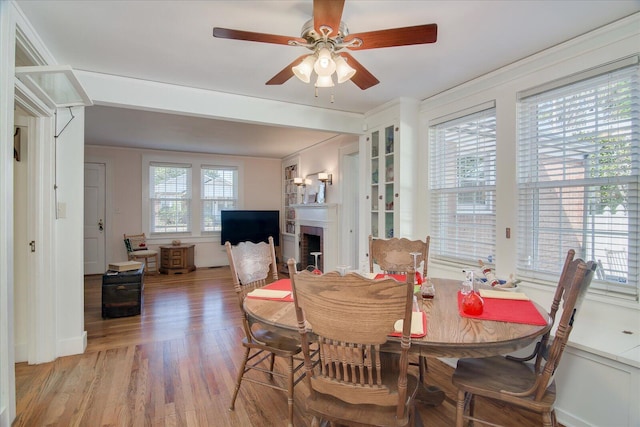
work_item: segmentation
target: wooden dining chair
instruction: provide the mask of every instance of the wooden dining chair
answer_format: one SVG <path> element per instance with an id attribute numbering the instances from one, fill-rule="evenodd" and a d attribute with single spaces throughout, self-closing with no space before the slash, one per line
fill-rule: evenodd
<path id="1" fill-rule="evenodd" d="M 239 370 L 231 403 L 229 410 L 234 410 L 236 401 L 242 381 L 247 381 L 286 392 L 288 400 L 288 425 L 293 427 L 293 394 L 295 384 L 302 380 L 302 375 L 295 379 L 296 373 L 303 367 L 301 356 L 296 357 L 301 351 L 298 341 L 292 338 L 283 336 L 252 320 L 244 310 L 244 299 L 248 293 L 278 279 L 276 259 L 273 238 L 269 236 L 268 243 L 263 243 L 241 242 L 233 247 L 228 240 L 225 244 L 235 291 L 237 295 L 240 308 L 243 314 L 243 326 L 245 335 L 241 342 L 245 349 L 243 361 Z M 275 356 L 283 358 L 287 363 L 287 369 L 285 373 L 274 370 Z M 274 381 L 274 376 L 284 381 L 284 386 Z M 262 373 L 253 375 L 245 375 L 252 370 Z M 269 362 L 268 369 L 265 365 L 265 360 Z"/>
<path id="2" fill-rule="evenodd" d="M 412 425 L 420 419 L 414 408 L 414 400 L 419 384 L 416 377 L 408 373 L 408 352 L 411 344 L 410 335 L 413 289 L 413 277 L 408 277 L 407 285 L 400 285 L 393 279 L 372 280 L 355 273 L 349 273 L 343 276 L 334 271 L 320 276 L 306 271 L 296 273 L 296 260 L 290 259 L 288 263 L 294 297 L 294 301 L 305 366 L 306 379 L 310 392 L 306 402 L 306 412 L 313 416 L 312 427 L 319 426 L 321 421 L 335 425 L 360 426 L 367 425 L 401 426 Z M 399 319 L 403 320 L 400 354 L 382 352 L 381 348 L 394 330 L 394 325 Z M 315 367 L 310 342 L 319 349 L 319 362 Z"/>
<path id="3" fill-rule="evenodd" d="M 555 414 L 554 405 L 556 397 L 555 374 L 580 306 L 597 266 L 593 261 L 585 262 L 580 259 L 574 259 L 575 252 L 569 249 L 553 300 L 550 313 L 553 324 L 559 315 L 558 325 L 551 340 L 551 330 L 544 335 L 531 356 L 523 358 L 498 356 L 478 359 L 459 359 L 451 380 L 457 389 L 456 427 L 463 427 L 465 420 L 493 426 L 498 425 L 475 417 L 474 398 L 480 396 L 499 401 L 506 406 L 515 406 L 541 414 L 543 427 L 558 426 Z M 526 363 L 535 360 L 534 363 Z"/>
<path id="4" fill-rule="evenodd" d="M 421 253 L 416 258 L 416 265 L 419 266 L 422 262 L 422 277 L 426 280 L 428 272 L 428 264 L 430 241 L 430 236 L 426 236 L 425 240 L 411 240 L 404 238 L 375 239 L 369 234 L 369 255 L 370 273 L 374 273 L 374 265 L 378 265 L 382 272 L 389 274 L 403 274 L 414 268 L 414 261 L 412 253 Z M 428 369 L 427 360 L 424 356 L 418 356 L 418 361 L 414 358 L 411 364 L 419 366 L 420 381 L 423 382 Z"/>
<path id="5" fill-rule="evenodd" d="M 124 234 L 124 241 L 129 261 L 138 261 L 143 260 L 144 264 L 144 273 L 157 273 L 159 268 L 158 259 L 158 251 L 154 250 L 150 250 L 147 245 L 145 232 L 140 234 Z"/>
<path id="6" fill-rule="evenodd" d="M 430 236 L 427 236 L 424 241 L 420 240 L 411 240 L 404 238 L 375 239 L 369 234 L 369 256 L 370 272 L 374 273 L 374 265 L 378 265 L 383 272 L 390 274 L 404 274 L 410 269 L 414 269 L 414 260 L 411 253 L 421 253 L 417 257 L 416 261 L 418 266 L 422 263 L 422 276 L 426 279 L 428 271 L 428 263 L 430 240 Z"/>

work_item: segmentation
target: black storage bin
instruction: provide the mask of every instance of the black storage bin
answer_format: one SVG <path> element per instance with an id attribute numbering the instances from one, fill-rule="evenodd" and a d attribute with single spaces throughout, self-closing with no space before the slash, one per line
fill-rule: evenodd
<path id="1" fill-rule="evenodd" d="M 102 318 L 131 316 L 140 314 L 143 300 L 144 280 L 144 264 L 138 270 L 134 270 L 113 274 L 112 270 L 103 275 L 102 288 Z"/>

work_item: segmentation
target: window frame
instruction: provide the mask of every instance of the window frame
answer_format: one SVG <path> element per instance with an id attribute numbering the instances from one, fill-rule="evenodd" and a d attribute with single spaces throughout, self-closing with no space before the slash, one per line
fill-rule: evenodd
<path id="1" fill-rule="evenodd" d="M 530 267 L 529 256 L 540 245 L 538 227 L 529 224 L 541 223 L 540 212 L 545 206 L 544 192 L 562 197 L 582 194 L 582 216 L 584 222 L 579 230 L 583 236 L 580 247 L 573 247 L 580 258 L 596 260 L 599 264 L 597 273 L 592 282 L 591 290 L 617 295 L 630 295 L 638 299 L 639 240 L 634 230 L 639 230 L 640 166 L 640 150 L 638 146 L 640 118 L 631 112 L 628 119 L 622 121 L 624 114 L 619 111 L 609 116 L 606 108 L 614 105 L 619 97 L 620 83 L 610 84 L 625 79 L 629 80 L 629 106 L 640 101 L 640 69 L 636 55 L 548 83 L 519 93 L 517 106 L 518 116 L 517 130 L 518 194 L 519 203 L 518 218 L 520 233 L 517 251 L 517 271 L 519 277 L 536 280 L 549 280 L 550 267 Z M 626 207 L 627 219 L 626 230 L 618 233 L 614 219 L 610 219 L 608 225 L 594 207 L 602 204 L 597 197 L 607 185 L 626 186 L 628 203 Z M 550 150 L 564 148 L 562 166 L 570 172 L 578 167 L 571 168 L 571 152 L 584 151 L 582 162 L 583 177 L 567 176 L 561 179 L 545 181 L 534 176 L 545 168 L 541 159 L 536 168 L 528 169 L 531 162 L 544 156 L 550 157 Z M 628 145 L 630 174 L 626 176 L 595 176 L 589 172 L 602 166 L 600 157 L 603 147 L 620 143 L 626 136 Z M 603 251 L 605 246 L 615 249 L 626 235 L 627 270 L 625 281 L 615 280 L 605 274 L 601 259 L 594 255 Z M 570 124 L 543 129 L 544 119 L 536 119 L 534 111 L 540 110 L 543 105 L 549 108 L 545 121 L 551 122 L 552 114 L 560 116 L 557 122 Z M 544 149 L 535 154 L 536 143 L 552 131 L 560 136 L 549 138 Z M 560 199 L 560 212 L 571 219 L 571 201 Z M 580 103 L 556 107 L 553 103 L 560 103 L 561 99 L 576 97 Z M 591 92 L 600 99 L 607 101 L 603 106 L 590 100 Z M 564 228 L 559 220 L 557 233 L 564 231 L 568 235 L 576 230 Z M 575 117 L 566 118 L 559 113 L 570 108 Z M 563 258 L 559 252 L 556 268 L 560 271 Z M 609 117 L 617 119 L 615 127 L 611 126 Z M 524 200 L 531 200 L 530 207 L 525 210 Z M 586 135 L 578 148 L 581 135 L 578 130 Z M 622 164 L 616 164 L 616 172 L 622 169 Z M 534 258 L 533 263 L 539 266 L 540 261 Z M 609 231 L 597 230 L 609 226 Z M 574 158 L 573 163 L 578 163 L 580 159 Z"/>
<path id="2" fill-rule="evenodd" d="M 142 157 L 142 187 L 141 214 L 142 228 L 147 234 L 147 239 L 158 244 L 167 243 L 176 238 L 194 242 L 219 238 L 221 231 L 202 232 L 201 227 L 202 221 L 201 217 L 202 213 L 201 198 L 202 190 L 200 180 L 202 167 L 227 168 L 236 168 L 236 181 L 237 209 L 244 209 L 244 160 L 211 154 L 173 153 L 144 153 Z M 150 167 L 153 163 L 166 165 L 179 164 L 187 164 L 191 166 L 191 198 L 192 202 L 191 211 L 191 232 L 161 233 L 151 232 Z"/>
<path id="3" fill-rule="evenodd" d="M 206 219 L 205 206 L 211 203 L 215 206 L 218 203 L 225 204 L 224 209 L 238 209 L 238 168 L 234 166 L 206 165 L 201 165 L 200 172 L 201 198 L 200 203 L 201 216 L 200 225 L 200 231 L 202 235 L 209 234 L 220 233 L 221 229 L 220 218 L 219 212 L 223 209 L 218 209 L 218 220 L 214 221 L 213 230 L 207 230 L 205 224 Z M 231 172 L 232 185 L 231 186 L 231 195 L 226 197 L 207 197 L 206 194 L 204 177 L 205 171 L 218 171 Z M 223 193 L 227 193 L 228 185 L 223 186 Z M 227 206 L 230 202 L 233 206 Z"/>
<path id="4" fill-rule="evenodd" d="M 192 219 L 193 205 L 192 200 L 193 176 L 191 165 L 182 163 L 167 163 L 153 162 L 148 165 L 149 185 L 149 235 L 171 235 L 191 233 L 193 226 Z M 169 208 L 176 207 L 182 211 L 186 211 L 186 223 L 184 224 L 185 230 L 178 230 L 179 224 L 172 225 L 164 225 L 165 231 L 160 231 L 155 227 L 158 227 L 157 221 L 160 214 L 159 212 L 162 208 L 155 209 L 156 202 L 160 205 L 166 204 Z M 183 186 L 185 195 L 172 197 L 157 197 L 156 188 L 159 184 L 156 181 L 156 168 L 160 168 L 173 169 L 176 173 L 183 171 L 180 175 L 176 175 L 172 178 L 176 181 L 169 189 L 165 186 L 164 190 L 174 190 L 176 194 Z M 184 184 L 178 182 L 178 178 L 185 175 Z M 176 228 L 172 231 L 166 231 L 166 229 Z"/>
<path id="5" fill-rule="evenodd" d="M 492 265 L 496 251 L 496 205 L 495 200 L 497 192 L 496 180 L 497 160 L 497 114 L 495 101 L 491 101 L 432 120 L 428 129 L 430 169 L 428 184 L 430 196 L 430 225 L 432 241 L 431 252 L 432 259 L 465 265 L 474 264 L 480 259 Z M 470 158 L 484 158 L 486 167 L 479 174 L 476 167 L 475 176 L 470 179 L 460 175 L 460 160 Z M 457 223 L 460 216 L 472 218 L 473 222 L 467 223 L 467 228 L 478 234 L 474 236 L 466 236 L 448 232 Z M 482 194 L 484 203 L 460 203 L 460 197 L 472 195 L 475 200 L 478 194 Z M 452 135 L 468 135 L 461 141 L 455 141 L 444 135 L 448 132 Z M 454 152 L 441 144 L 458 144 Z M 491 136 L 487 139 L 486 130 L 481 126 L 488 126 L 491 130 Z M 470 181 L 481 182 L 483 185 L 462 185 Z M 481 246 L 477 245 L 477 236 L 485 240 Z M 468 246 L 468 251 L 457 250 Z"/>

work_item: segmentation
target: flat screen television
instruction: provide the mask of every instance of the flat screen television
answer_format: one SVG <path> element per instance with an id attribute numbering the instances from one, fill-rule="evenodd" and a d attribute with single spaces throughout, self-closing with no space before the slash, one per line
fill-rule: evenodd
<path id="1" fill-rule="evenodd" d="M 221 210 L 221 243 L 223 246 L 227 240 L 233 245 L 243 241 L 250 241 L 255 243 L 262 242 L 268 242 L 268 237 L 272 235 L 275 246 L 279 246 L 280 229 L 279 210 Z"/>

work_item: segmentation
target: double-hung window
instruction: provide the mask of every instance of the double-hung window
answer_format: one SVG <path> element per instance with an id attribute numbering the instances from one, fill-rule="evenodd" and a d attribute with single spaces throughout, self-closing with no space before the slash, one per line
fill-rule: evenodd
<path id="1" fill-rule="evenodd" d="M 608 291 L 637 295 L 640 225 L 639 221 L 640 117 L 640 93 L 638 60 L 633 57 L 519 94 L 518 153 L 519 223 L 518 254 L 518 274 L 524 277 L 545 279 L 546 273 L 560 273 L 567 250 L 574 249 L 578 257 L 598 262 L 597 276 L 590 287 Z"/>
<path id="2" fill-rule="evenodd" d="M 151 163 L 149 169 L 150 197 L 150 233 L 183 233 L 191 231 L 191 214 L 192 192 L 191 165 L 185 164 Z"/>
<path id="3" fill-rule="evenodd" d="M 487 262 L 492 262 L 495 255 L 495 209 L 496 133 L 496 117 L 495 104 L 491 102 L 446 118 L 438 119 L 430 128 L 430 167 L 429 184 L 431 195 L 431 252 L 434 258 L 476 263 L 479 258 Z"/>
<path id="4" fill-rule="evenodd" d="M 230 209 L 236 209 L 238 202 L 237 187 L 238 173 L 236 167 L 209 166 L 201 166 L 201 228 L 202 232 L 216 232 L 221 230 L 221 210 Z"/>

